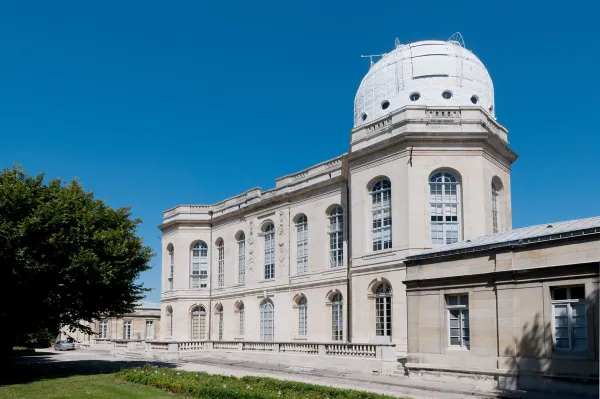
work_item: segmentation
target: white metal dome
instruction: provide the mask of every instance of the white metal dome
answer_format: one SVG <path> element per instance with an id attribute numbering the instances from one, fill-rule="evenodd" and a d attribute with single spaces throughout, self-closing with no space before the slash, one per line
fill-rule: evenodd
<path id="1" fill-rule="evenodd" d="M 422 41 L 402 45 L 397 41 L 396 48 L 389 53 L 383 55 L 379 61 L 373 64 L 361 83 L 355 98 L 354 113 L 354 126 L 356 127 L 379 118 L 407 105 L 446 106 L 480 106 L 493 116 L 495 115 L 493 83 L 487 70 L 481 61 L 470 51 L 465 48 L 462 37 L 458 32 L 447 41 Z"/>

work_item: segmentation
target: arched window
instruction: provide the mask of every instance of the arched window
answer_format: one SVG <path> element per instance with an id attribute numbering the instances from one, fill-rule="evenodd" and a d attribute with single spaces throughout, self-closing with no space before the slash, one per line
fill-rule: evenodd
<path id="1" fill-rule="evenodd" d="M 224 242 L 222 238 L 219 238 L 217 241 L 218 264 L 218 287 L 223 287 L 224 285 Z"/>
<path id="2" fill-rule="evenodd" d="M 343 208 L 338 206 L 331 211 L 329 215 L 329 225 L 330 247 L 330 268 L 343 266 Z"/>
<path id="3" fill-rule="evenodd" d="M 192 309 L 191 318 L 191 340 L 201 340 L 205 339 L 206 329 L 206 312 L 204 306 L 196 306 Z"/>
<path id="4" fill-rule="evenodd" d="M 308 272 L 308 254 L 307 217 L 303 215 L 298 218 L 296 225 L 297 235 L 297 274 Z"/>
<path id="5" fill-rule="evenodd" d="M 381 179 L 373 185 L 371 192 L 372 202 L 372 239 L 373 251 L 392 248 L 392 225 L 391 202 L 391 182 L 387 179 Z"/>
<path id="6" fill-rule="evenodd" d="M 332 303 L 332 339 L 335 341 L 343 341 L 343 306 L 342 297 L 339 293 L 334 295 L 331 301 Z"/>
<path id="7" fill-rule="evenodd" d="M 168 337 L 172 337 L 173 333 L 173 311 L 171 306 L 167 306 L 166 310 L 167 322 L 167 327 Z"/>
<path id="8" fill-rule="evenodd" d="M 191 253 L 191 265 L 190 288 L 206 288 L 208 281 L 208 248 L 206 243 L 201 241 L 196 243 L 192 246 Z"/>
<path id="9" fill-rule="evenodd" d="M 169 273 L 168 278 L 169 290 L 172 291 L 174 282 L 173 283 L 174 275 L 174 249 L 172 244 L 169 244 L 167 248 L 168 252 L 169 266 Z"/>
<path id="10" fill-rule="evenodd" d="M 499 231 L 498 216 L 498 202 L 499 192 L 494 183 L 492 182 L 491 186 L 492 190 L 492 215 L 493 229 L 493 233 L 498 233 Z"/>
<path id="11" fill-rule="evenodd" d="M 239 302 L 237 306 L 237 308 L 239 319 L 238 327 L 239 329 L 239 335 L 242 336 L 244 335 L 244 330 L 245 330 L 244 326 L 245 322 L 244 306 L 243 302 Z"/>
<path id="12" fill-rule="evenodd" d="M 223 311 L 223 307 L 220 303 L 215 306 L 215 312 L 217 320 L 218 341 L 219 340 L 223 340 L 224 323 L 223 316 L 224 318 Z"/>
<path id="13" fill-rule="evenodd" d="M 237 238 L 238 250 L 238 284 L 245 284 L 245 234 L 242 232 L 240 232 Z"/>
<path id="14" fill-rule="evenodd" d="M 298 301 L 298 308 L 299 312 L 298 315 L 299 319 L 298 326 L 298 335 L 303 336 L 307 336 L 307 300 L 305 296 L 302 296 Z"/>
<path id="15" fill-rule="evenodd" d="M 392 336 L 392 324 L 391 320 L 392 316 L 391 293 L 391 287 L 385 281 L 377 287 L 375 295 L 376 325 L 376 336 Z"/>
<path id="16" fill-rule="evenodd" d="M 268 223 L 264 229 L 264 247 L 265 269 L 265 280 L 275 279 L 275 231 L 273 223 Z"/>
<path id="17" fill-rule="evenodd" d="M 274 305 L 270 299 L 266 299 L 261 303 L 260 308 L 260 333 L 261 341 L 274 341 Z"/>
<path id="18" fill-rule="evenodd" d="M 440 172 L 432 175 L 430 179 L 430 203 L 431 225 L 431 236 L 432 244 L 449 244 L 457 242 L 460 237 L 460 187 L 457 178 L 452 174 L 448 172 Z"/>

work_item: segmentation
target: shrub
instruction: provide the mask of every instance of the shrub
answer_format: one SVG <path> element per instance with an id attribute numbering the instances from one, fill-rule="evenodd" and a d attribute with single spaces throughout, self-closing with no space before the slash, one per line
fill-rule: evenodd
<path id="1" fill-rule="evenodd" d="M 151 386 L 177 393 L 191 396 L 195 398 L 210 399 L 359 399 L 390 399 L 393 397 L 368 392 L 349 390 L 290 381 L 279 380 L 272 378 L 247 376 L 240 378 L 231 376 L 213 375 L 202 372 L 189 372 L 147 365 L 143 367 L 123 370 L 118 373 L 122 380 Z"/>

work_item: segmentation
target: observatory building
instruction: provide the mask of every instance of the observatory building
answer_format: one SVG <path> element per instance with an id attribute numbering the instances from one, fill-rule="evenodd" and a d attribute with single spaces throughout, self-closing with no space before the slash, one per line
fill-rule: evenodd
<path id="1" fill-rule="evenodd" d="M 354 105 L 354 121 L 348 153 L 277 179 L 274 188 L 264 191 L 257 187 L 213 205 L 179 205 L 165 211 L 162 225 L 162 277 L 160 341 L 184 343 L 190 349 L 198 342 L 221 342 L 213 348 L 242 350 L 235 343 L 247 343 L 252 350 L 268 350 L 266 343 L 280 343 L 275 347 L 311 354 L 311 343 L 346 344 L 389 344 L 400 361 L 397 372 L 421 375 L 428 373 L 451 375 L 467 372 L 506 388 L 527 387 L 550 379 L 554 387 L 568 383 L 566 375 L 584 375 L 598 382 L 598 313 L 596 304 L 600 255 L 600 217 L 512 230 L 511 199 L 511 165 L 518 157 L 509 145 L 508 130 L 497 121 L 492 78 L 483 64 L 456 33 L 447 41 L 424 41 L 399 45 L 373 63 L 357 90 Z"/>

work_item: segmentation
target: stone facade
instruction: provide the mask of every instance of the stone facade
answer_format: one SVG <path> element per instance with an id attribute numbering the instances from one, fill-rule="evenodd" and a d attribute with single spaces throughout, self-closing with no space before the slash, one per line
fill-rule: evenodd
<path id="1" fill-rule="evenodd" d="M 350 152 L 299 172 L 276 179 L 276 187 L 266 191 L 256 188 L 213 205 L 180 205 L 163 212 L 162 247 L 161 339 L 176 341 L 196 340 L 312 342 L 394 343 L 399 356 L 407 352 L 407 308 L 405 286 L 407 256 L 451 242 L 511 229 L 510 166 L 518 157 L 508 146 L 508 133 L 487 108 L 470 102 L 467 94 L 455 97 L 444 107 L 438 99 L 428 104 L 427 96 L 457 84 L 457 79 L 433 77 L 419 101 L 407 105 L 391 102 L 384 116 L 371 120 L 357 120 L 350 136 Z M 274 308 L 274 332 L 264 321 L 262 304 Z M 433 204 L 437 188 L 451 204 Z M 441 175 L 455 180 L 447 184 L 432 184 L 431 180 Z M 412 45 L 422 53 L 429 44 Z M 455 41 L 448 46 L 435 42 L 443 48 L 455 49 Z M 340 245 L 339 252 L 332 252 L 332 245 Z M 492 194 L 492 182 L 497 189 L 496 198 Z M 415 77 L 415 84 L 429 80 Z M 433 224 L 432 212 L 440 212 Z M 240 266 L 245 278 L 240 279 Z"/>
<path id="2" fill-rule="evenodd" d="M 569 371 L 597 382 L 597 297 L 599 245 L 597 235 L 535 244 L 519 250 L 503 247 L 458 257 L 446 256 L 445 249 L 512 231 L 511 192 L 511 165 L 518 157 L 509 147 L 507 130 L 494 118 L 493 86 L 482 63 L 471 53 L 458 48 L 460 40 L 449 43 L 425 42 L 396 47 L 392 55 L 386 54 L 361 83 L 355 102 L 355 126 L 350 133 L 350 151 L 330 160 L 275 180 L 275 188 L 263 191 L 257 187 L 213 205 L 180 205 L 163 212 L 162 243 L 161 341 L 150 344 L 145 351 L 173 356 L 220 351 L 232 356 L 318 365 L 320 357 L 344 364 L 344 356 L 357 358 L 352 363 L 360 366 L 360 357 L 379 353 L 387 371 L 390 361 L 383 355 L 393 350 L 398 358 L 408 357 L 408 373 L 468 374 L 508 389 L 535 387 L 536 376 L 563 375 Z M 587 314 L 586 353 L 553 352 L 551 292 L 559 285 L 584 287 Z M 472 335 L 467 338 L 468 348 L 451 345 L 448 330 L 450 315 L 470 324 Z M 420 58 L 410 76 L 402 70 L 415 57 Z M 441 260 L 427 255 L 430 251 L 443 253 Z M 478 68 L 463 69 L 465 58 Z M 453 307 L 449 313 L 447 301 L 452 294 Z M 596 374 L 584 372 L 592 367 Z"/>
<path id="3" fill-rule="evenodd" d="M 93 330 L 93 335 L 88 335 L 79 330 L 71 330 L 65 327 L 60 330 L 59 339 L 66 339 L 70 338 L 80 343 L 96 345 L 120 340 L 133 341 L 150 341 L 158 339 L 160 335 L 160 304 L 148 302 L 143 302 L 135 307 L 132 313 L 123 315 L 107 317 L 87 324 Z"/>
<path id="4" fill-rule="evenodd" d="M 482 249 L 422 258 L 410 256 L 407 262 L 408 356 L 407 369 L 414 375 L 433 374 L 437 377 L 460 374 L 485 379 L 505 389 L 548 389 L 573 393 L 598 394 L 598 289 L 600 261 L 600 218 L 596 218 L 597 227 L 582 236 L 575 235 L 524 245 L 501 246 L 495 249 Z M 454 307 L 449 303 L 452 296 L 463 296 L 468 313 L 465 319 L 467 342 L 461 345 L 454 336 L 457 332 L 450 309 L 457 313 L 462 306 Z M 566 295 L 566 287 L 573 293 Z M 558 316 L 564 309 L 565 317 Z M 567 324 L 567 315 L 573 319 Z M 559 327 L 563 322 L 569 326 Z"/>

